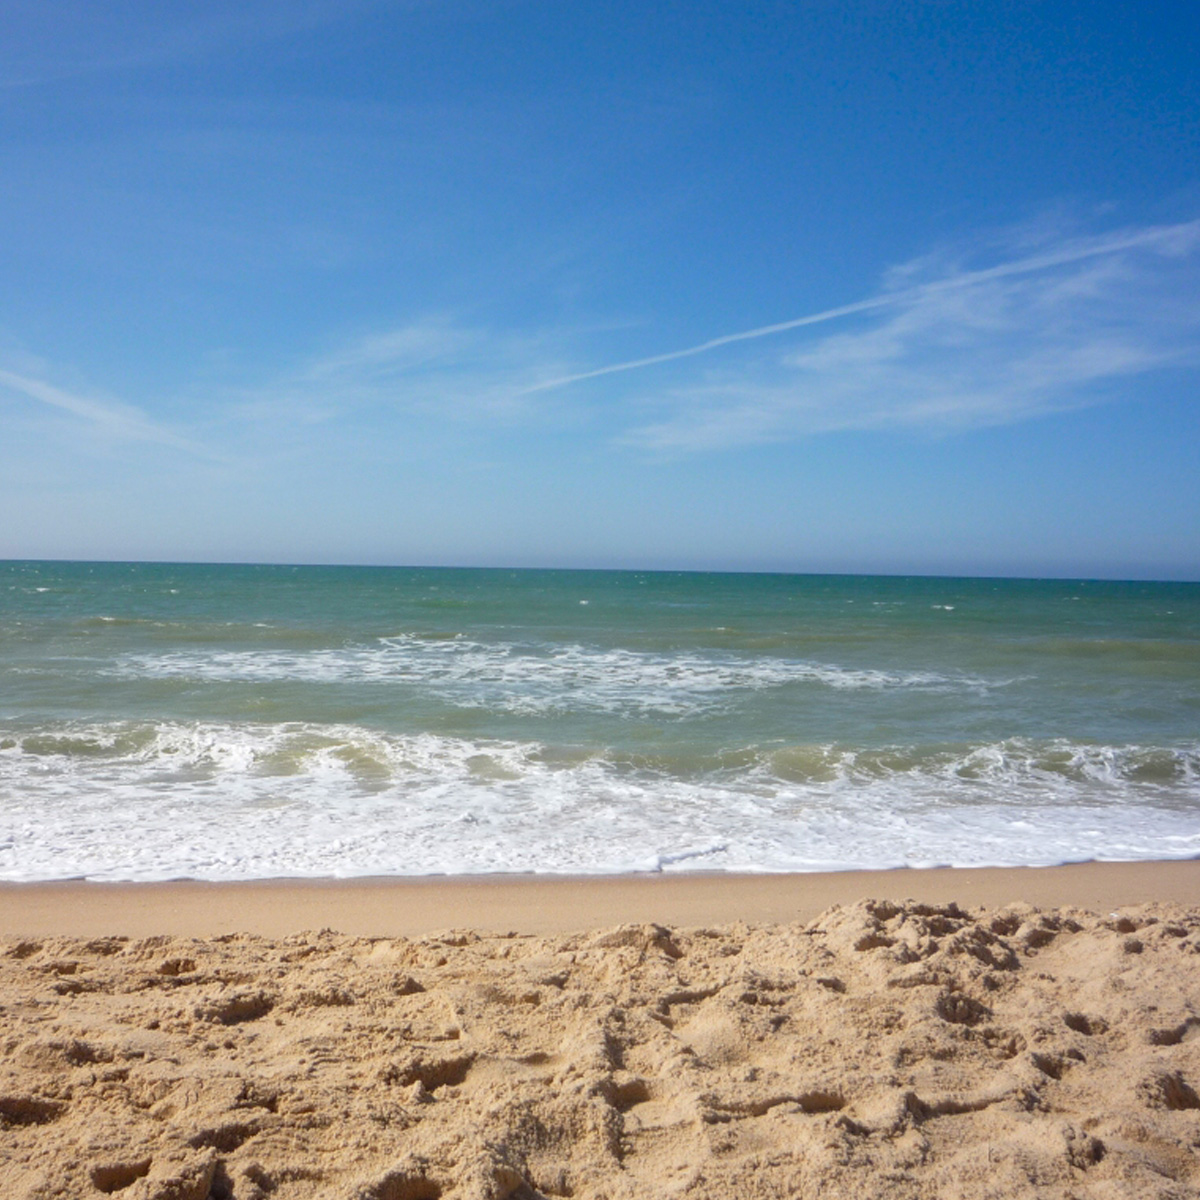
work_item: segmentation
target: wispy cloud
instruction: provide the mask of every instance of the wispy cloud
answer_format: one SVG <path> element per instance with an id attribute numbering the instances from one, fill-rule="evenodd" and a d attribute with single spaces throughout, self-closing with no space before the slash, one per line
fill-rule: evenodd
<path id="1" fill-rule="evenodd" d="M 311 424 L 352 418 L 354 413 L 369 410 L 416 413 L 453 422 L 513 422 L 532 416 L 537 409 L 532 397 L 544 379 L 562 374 L 566 361 L 562 349 L 569 337 L 562 332 L 504 331 L 469 325 L 448 316 L 429 317 L 364 335 L 306 363 L 275 382 L 244 396 L 236 410 L 239 415 L 257 420 L 274 417 Z"/>
<path id="2" fill-rule="evenodd" d="M 204 457 L 213 457 L 204 447 L 147 417 L 136 408 L 111 401 L 101 401 L 67 391 L 36 378 L 0 369 L 0 387 L 42 404 L 71 414 L 84 420 L 94 429 L 115 440 L 149 442 L 170 447 Z"/>
<path id="3" fill-rule="evenodd" d="M 367 437 L 414 436 L 414 426 L 394 417 L 416 416 L 424 423 L 492 428 L 545 426 L 548 421 L 588 422 L 594 435 L 628 446 L 672 454 L 782 441 L 831 431 L 903 428 L 950 431 L 1010 423 L 1130 395 L 1128 381 L 1165 367 L 1200 365 L 1200 221 L 1083 236 L 1019 230 L 968 246 L 941 250 L 889 269 L 879 290 L 859 301 L 675 350 L 586 369 L 584 346 L 597 331 L 611 342 L 614 329 L 505 329 L 437 314 L 367 333 L 303 362 L 260 387 L 207 387 L 195 406 L 210 434 L 253 456 L 321 453 L 331 437 L 346 446 Z M 113 438 L 154 442 L 212 458 L 204 448 L 133 407 L 64 390 L 44 381 L 45 371 L 0 369 L 0 386 L 86 420 Z"/>
<path id="4" fill-rule="evenodd" d="M 952 430 L 1008 423 L 1110 399 L 1114 384 L 1168 366 L 1200 362 L 1200 220 L 1081 236 L 1053 230 L 1016 230 L 899 264 L 886 272 L 880 290 L 860 300 L 778 323 L 722 335 L 688 347 L 586 369 L 580 366 L 589 329 L 500 329 L 464 323 L 450 315 L 432 316 L 366 334 L 305 363 L 267 387 L 243 395 L 235 416 L 293 427 L 331 422 L 351 429 L 364 411 L 413 413 L 436 420 L 481 425 L 543 422 L 556 409 L 588 415 L 618 443 L 674 453 L 784 440 L 830 431 L 906 427 Z"/>
<path id="5" fill-rule="evenodd" d="M 630 372 L 824 324 L 845 323 L 848 329 L 798 341 L 789 337 L 771 354 L 714 366 L 698 377 L 670 380 L 657 393 L 636 397 L 643 411 L 657 411 L 657 419 L 633 425 L 622 440 L 664 451 L 700 450 L 782 439 L 825 431 L 910 426 L 951 430 L 1001 424 L 1103 401 L 1111 396 L 1111 384 L 1161 368 L 1200 362 L 1200 220 L 1175 225 L 1128 229 L 1101 236 L 1045 238 L 1034 248 L 1023 233 L 1010 235 L 1009 244 L 1024 251 L 983 266 L 971 265 L 972 252 L 940 253 L 892 270 L 882 291 L 861 301 L 792 320 L 718 338 L 678 351 L 621 363 L 547 382 L 543 387 L 561 387 L 603 375 Z"/>
<path id="6" fill-rule="evenodd" d="M 1185 253 L 1200 239 L 1200 221 L 1181 225 L 1140 230 L 1103 238 L 1077 241 L 1047 252 L 980 270 L 956 272 L 924 284 L 889 291 L 855 302 L 777 323 L 719 336 L 687 348 L 634 359 L 547 380 L 528 389 L 534 391 L 557 389 L 578 382 L 705 354 L 724 346 L 757 339 L 900 305 L 940 291 L 962 289 L 1008 277 L 1040 272 L 1090 259 L 1155 245 L 1170 247 Z M 888 271 L 893 282 L 906 280 L 929 261 L 924 259 Z"/>

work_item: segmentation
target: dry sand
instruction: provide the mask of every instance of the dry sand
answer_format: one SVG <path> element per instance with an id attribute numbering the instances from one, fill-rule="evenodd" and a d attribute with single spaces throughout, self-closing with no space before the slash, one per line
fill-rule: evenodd
<path id="1" fill-rule="evenodd" d="M 933 872 L 753 881 L 723 879 L 519 884 L 99 888 L 80 884 L 3 889 L 0 910 L 0 1196 L 181 1200 L 334 1197 L 381 1200 L 551 1197 L 1197 1197 L 1200 1188 L 1200 863 L 1064 869 L 1059 872 Z M 350 933 L 294 933 L 313 911 L 347 912 L 370 895 Z M 474 925 L 518 933 L 428 932 L 459 923 L 465 905 Z M 637 921 L 609 922 L 627 904 L 641 904 Z M 519 918 L 536 893 L 536 922 Z"/>

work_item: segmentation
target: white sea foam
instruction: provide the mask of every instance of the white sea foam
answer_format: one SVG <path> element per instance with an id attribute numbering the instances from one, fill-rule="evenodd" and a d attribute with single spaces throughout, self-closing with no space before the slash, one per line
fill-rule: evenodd
<path id="1" fill-rule="evenodd" d="M 833 747 L 747 748 L 741 768 L 716 763 L 684 770 L 665 762 L 635 764 L 600 751 L 565 753 L 531 742 L 380 733 L 354 726 L 123 723 L 64 724 L 36 732 L 0 731 L 0 879 L 135 879 L 513 872 L 588 873 L 704 869 L 766 871 L 933 865 L 1043 864 L 1080 859 L 1144 859 L 1200 856 L 1200 746 L 1172 749 L 1013 741 L 972 747 L 855 749 Z"/>
<path id="2" fill-rule="evenodd" d="M 717 653 L 658 653 L 577 645 L 542 647 L 504 642 L 490 644 L 464 638 L 434 639 L 402 635 L 363 645 L 300 651 L 267 650 L 189 651 L 127 655 L 114 668 L 119 675 L 136 678 L 167 677 L 209 681 L 405 683 L 431 688 L 456 705 L 532 713 L 571 710 L 642 713 L 688 714 L 720 706 L 737 693 L 808 683 L 839 690 L 979 691 L 1011 682 L 925 671 L 889 671 L 775 657 L 751 657 Z"/>

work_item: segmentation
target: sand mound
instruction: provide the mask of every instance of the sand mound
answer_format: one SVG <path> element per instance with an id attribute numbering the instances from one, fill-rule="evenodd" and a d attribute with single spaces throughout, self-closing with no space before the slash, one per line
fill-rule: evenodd
<path id="1" fill-rule="evenodd" d="M 1151 906 L 1108 916 L 1019 908 L 967 913 L 957 908 L 869 901 L 829 911 L 811 925 L 670 930 L 652 924 L 559 938 L 485 937 L 459 930 L 412 941 L 356 939 L 325 932 L 285 938 L 0 941 L 0 1169 L 4 1196 L 179 1200 L 342 1197 L 352 1200 L 459 1200 L 510 1197 L 1082 1196 L 1195 1197 L 1200 1180 L 1200 911 Z"/>

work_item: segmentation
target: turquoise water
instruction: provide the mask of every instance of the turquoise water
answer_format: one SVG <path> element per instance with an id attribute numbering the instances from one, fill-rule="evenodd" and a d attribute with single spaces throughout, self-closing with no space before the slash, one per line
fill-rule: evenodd
<path id="1" fill-rule="evenodd" d="M 501 871 L 768 870 L 1178 857 L 1200 855 L 1200 584 L 673 573 L 0 562 L 0 878 L 233 878 Z"/>

